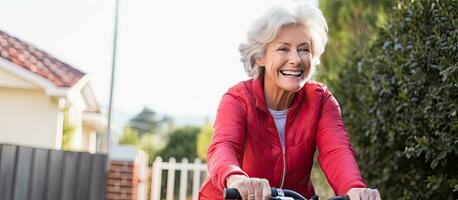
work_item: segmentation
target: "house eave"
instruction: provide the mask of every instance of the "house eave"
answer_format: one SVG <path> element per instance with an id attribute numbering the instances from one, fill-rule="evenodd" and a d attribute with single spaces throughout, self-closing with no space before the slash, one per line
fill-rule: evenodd
<path id="1" fill-rule="evenodd" d="M 2 69 L 6 71 L 19 77 L 29 81 L 39 87 L 43 89 L 44 89 L 45 93 L 50 96 L 63 97 L 67 97 L 69 92 L 71 91 L 73 87 L 72 88 L 64 87 L 59 87 L 50 81 L 38 75 L 37 75 L 30 71 L 21 67 L 16 64 L 9 61 L 1 57 L 0 58 L 0 69 Z M 76 84 L 74 85 L 77 85 L 81 80 Z"/>

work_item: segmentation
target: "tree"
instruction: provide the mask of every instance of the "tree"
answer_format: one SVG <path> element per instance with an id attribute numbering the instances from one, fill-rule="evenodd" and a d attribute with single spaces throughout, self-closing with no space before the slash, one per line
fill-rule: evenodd
<path id="1" fill-rule="evenodd" d="M 178 128 L 173 131 L 170 135 L 169 141 L 163 150 L 158 154 L 167 161 L 170 157 L 174 157 L 178 160 L 181 160 L 183 158 L 187 158 L 190 160 L 194 160 L 197 156 L 196 146 L 196 142 L 197 136 L 200 131 L 200 127 L 188 126 L 186 127 Z"/>
<path id="2" fill-rule="evenodd" d="M 70 109 L 66 108 L 62 111 L 63 113 L 63 124 L 62 143 L 62 149 L 65 150 L 71 150 L 72 146 L 71 145 L 71 141 L 74 135 L 74 133 L 76 129 L 75 125 L 69 122 L 69 110 Z"/>
<path id="3" fill-rule="evenodd" d="M 206 160 L 206 156 L 208 147 L 210 144 L 214 130 L 212 126 L 209 124 L 203 126 L 197 137 L 197 154 L 200 159 L 205 160 Z"/>
<path id="4" fill-rule="evenodd" d="M 325 53 L 321 56 L 321 64 L 318 68 L 319 73 L 316 75 L 316 79 L 324 83 L 333 90 L 339 90 L 339 74 L 341 70 L 348 66 L 348 63 L 355 52 L 365 48 L 374 40 L 378 29 L 386 23 L 387 15 L 387 10 L 392 8 L 393 4 L 393 0 L 347 0 L 343 1 L 333 0 L 320 0 L 320 7 L 328 23 L 329 29 L 328 42 Z"/>
<path id="5" fill-rule="evenodd" d="M 133 117 L 127 124 L 124 129 L 123 134 L 118 142 L 120 144 L 126 144 L 135 145 L 139 149 L 145 151 L 149 158 L 149 165 L 151 165 L 158 153 L 164 148 L 165 144 L 166 136 L 168 132 L 174 125 L 174 119 L 166 115 L 159 119 L 154 111 L 146 107 L 142 111 Z"/>
<path id="6" fill-rule="evenodd" d="M 137 143 L 137 147 L 144 151 L 148 156 L 148 166 L 152 166 L 153 163 L 155 158 L 158 154 L 164 147 L 165 146 L 164 139 L 162 135 L 156 134 L 144 134 Z"/>
<path id="7" fill-rule="evenodd" d="M 151 109 L 147 107 L 144 107 L 144 108 L 141 112 L 136 115 L 128 122 L 127 126 L 136 131 L 140 137 L 145 134 L 148 133 L 157 133 L 163 127 L 164 123 L 170 124 L 174 123 L 173 122 L 172 118 L 166 116 L 161 119 L 158 119 L 158 117 L 155 112 Z"/>
<path id="8" fill-rule="evenodd" d="M 346 89 L 346 93 L 342 93 L 343 111 L 348 130 L 352 135 L 352 141 L 356 143 L 362 173 L 369 185 L 380 190 L 385 199 L 458 199 L 458 193 L 458 47 L 458 4 L 451 0 L 439 0 L 421 1 L 401 0 L 390 15 L 387 26 L 379 32 L 377 38 L 362 55 L 353 59 L 341 72 L 341 86 Z"/>
<path id="9" fill-rule="evenodd" d="M 136 131 L 129 127 L 125 127 L 123 133 L 123 134 L 119 140 L 119 144 L 135 145 L 137 144 L 139 139 L 138 137 L 138 133 Z"/>

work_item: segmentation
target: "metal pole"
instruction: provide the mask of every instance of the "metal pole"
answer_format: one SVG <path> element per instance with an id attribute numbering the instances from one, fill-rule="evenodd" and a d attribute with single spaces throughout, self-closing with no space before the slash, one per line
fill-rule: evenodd
<path id="1" fill-rule="evenodd" d="M 113 97 L 115 80 L 116 64 L 117 44 L 118 21 L 119 7 L 119 0 L 116 0 L 115 11 L 114 32 L 113 44 L 112 63 L 111 77 L 110 90 L 109 104 L 108 111 L 108 115 L 107 136 L 107 153 L 109 159 L 109 157 L 111 144 L 111 123 L 112 119 L 113 101 Z M 108 171 L 109 160 L 108 158 L 107 161 L 107 169 Z"/>

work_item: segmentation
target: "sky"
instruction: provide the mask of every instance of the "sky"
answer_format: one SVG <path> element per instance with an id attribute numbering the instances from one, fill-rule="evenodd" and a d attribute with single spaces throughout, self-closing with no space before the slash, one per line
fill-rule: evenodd
<path id="1" fill-rule="evenodd" d="M 113 107 L 116 112 L 130 115 L 140 112 L 145 105 L 161 114 L 165 114 L 174 117 L 213 117 L 221 97 L 232 85 L 249 78 L 244 71 L 237 48 L 244 39 L 246 29 L 255 17 L 272 4 L 273 0 L 233 0 L 227 1 L 205 0 L 171 0 L 167 1 L 145 0 L 120 0 L 118 39 Z M 108 106 L 111 73 L 114 23 L 114 0 L 0 0 L 0 29 L 51 54 L 60 60 L 88 74 L 92 88 L 99 103 L 103 108 Z"/>

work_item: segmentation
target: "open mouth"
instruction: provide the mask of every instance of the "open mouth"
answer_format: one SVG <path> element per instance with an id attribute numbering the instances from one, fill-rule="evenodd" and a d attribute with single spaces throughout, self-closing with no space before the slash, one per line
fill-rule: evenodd
<path id="1" fill-rule="evenodd" d="M 280 72 L 283 76 L 287 77 L 296 78 L 301 77 L 303 73 L 303 70 L 280 70 Z"/>

